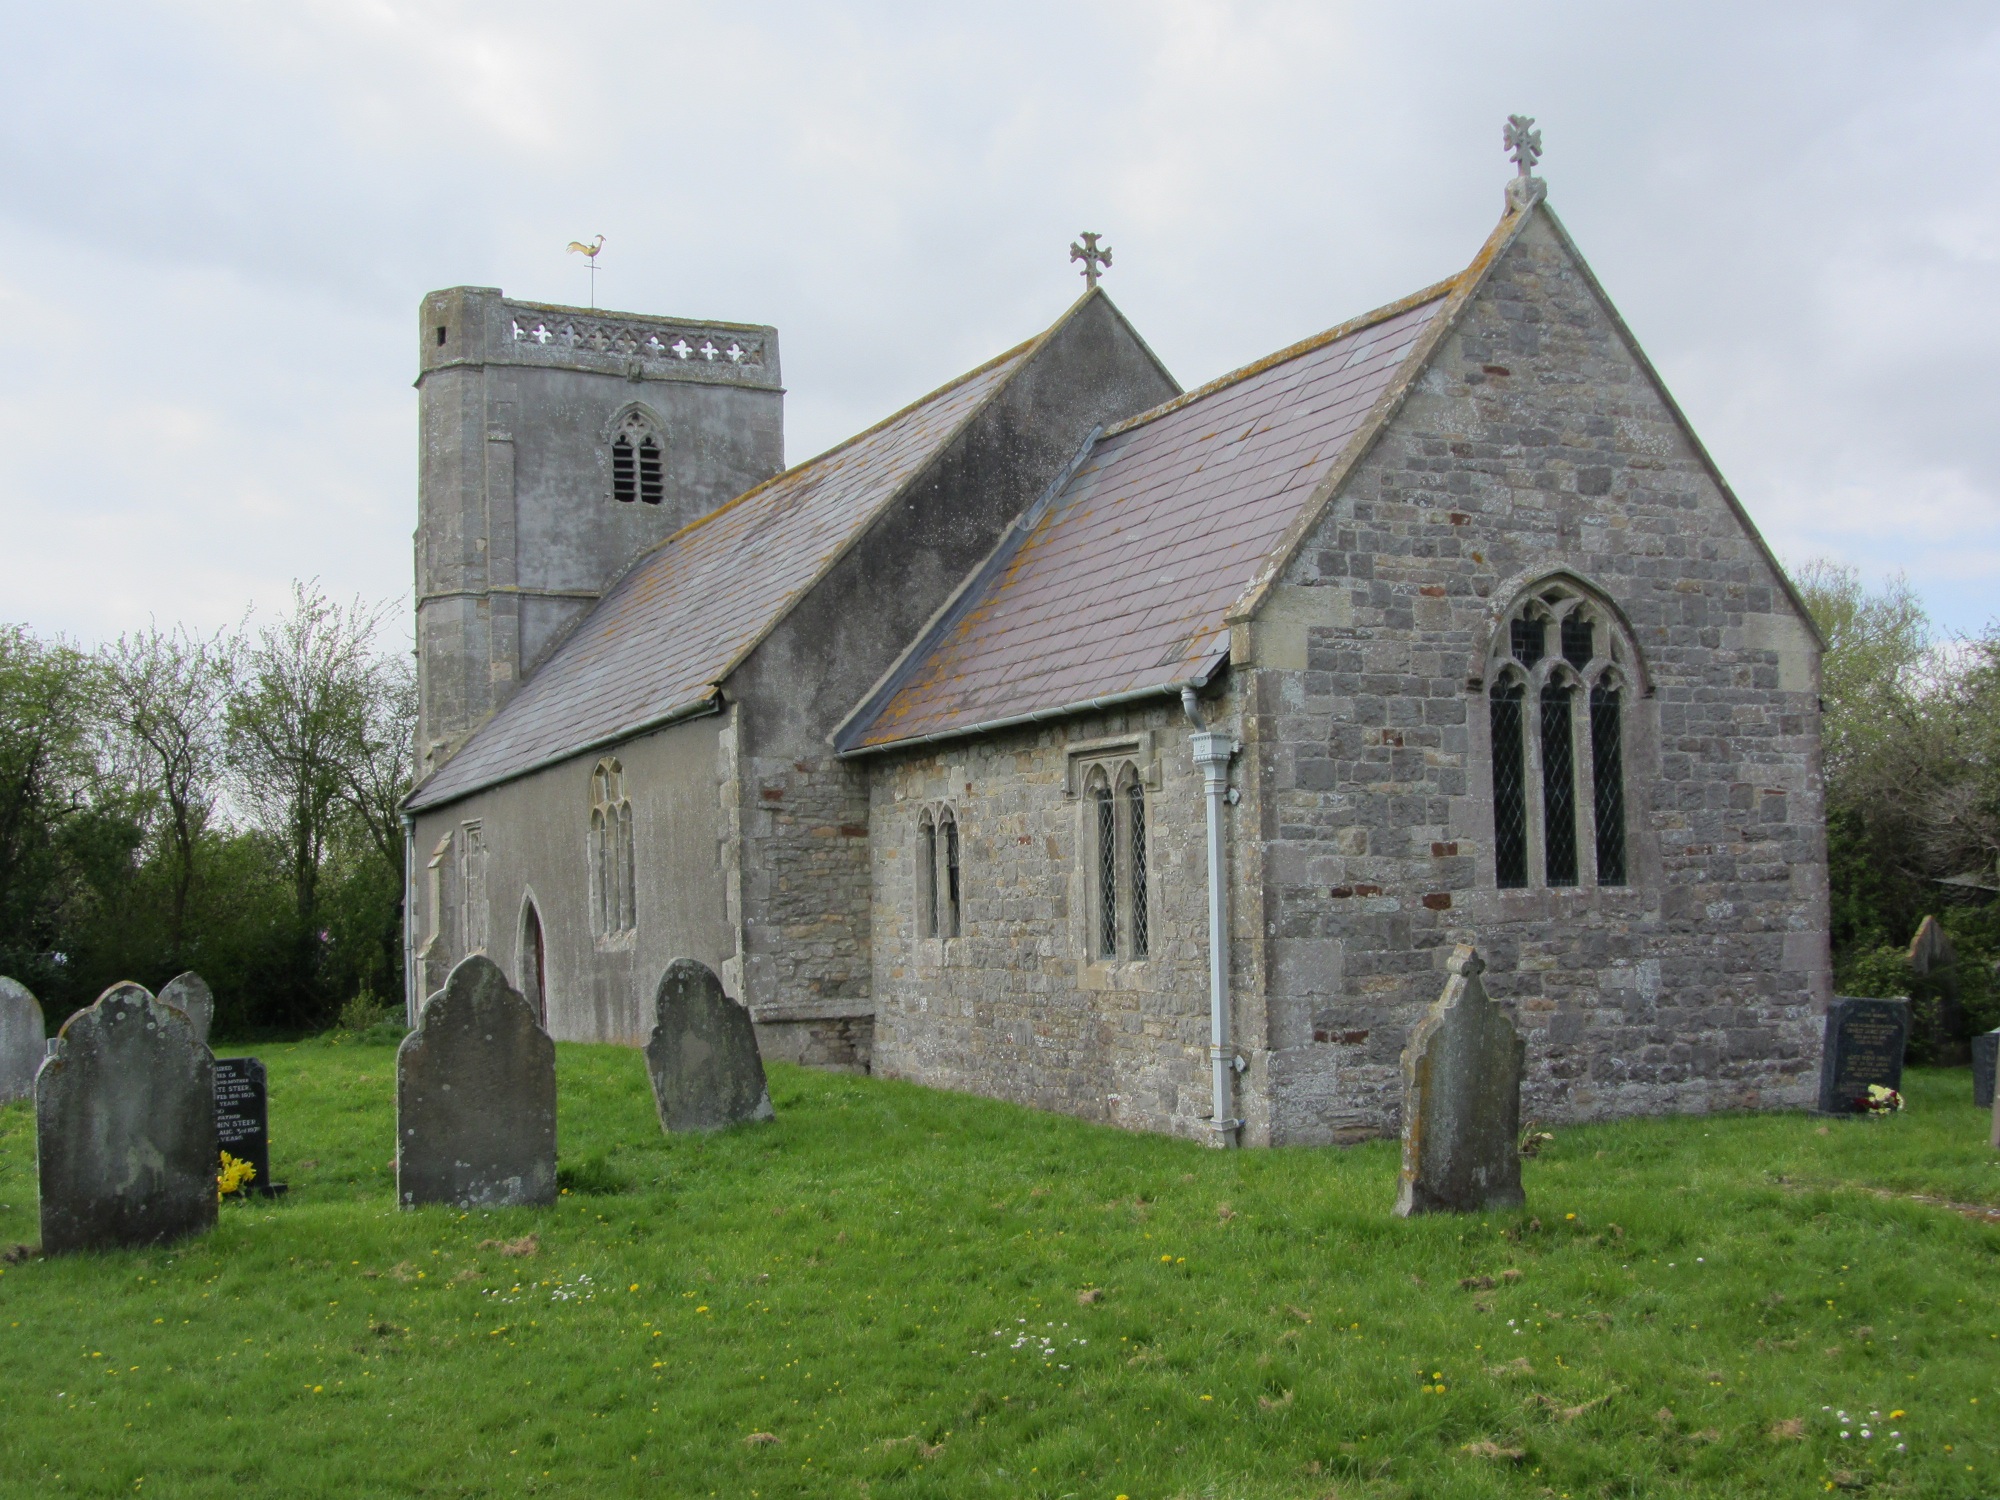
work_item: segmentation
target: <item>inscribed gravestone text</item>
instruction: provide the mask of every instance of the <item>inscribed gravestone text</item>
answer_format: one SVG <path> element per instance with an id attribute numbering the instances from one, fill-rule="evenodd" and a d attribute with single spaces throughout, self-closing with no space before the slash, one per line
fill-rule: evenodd
<path id="1" fill-rule="evenodd" d="M 213 1103 L 213 1059 L 183 1010 L 162 1003 L 137 984 L 116 984 L 64 1024 L 35 1080 L 43 1247 L 47 1254 L 162 1243 L 214 1227 L 217 1209 L 216 1176 L 218 1162 Z"/>
<path id="2" fill-rule="evenodd" d="M 1485 965 L 1471 945 L 1459 945 L 1448 962 L 1450 977 L 1442 995 L 1414 1030 L 1402 1056 L 1404 1087 L 1403 1159 L 1396 1213 L 1403 1216 L 1437 1211 L 1470 1212 L 1523 1204 L 1519 1151 L 1520 1095 L 1526 1044 L 1502 1010 L 1487 995 L 1480 977 Z"/>
<path id="3" fill-rule="evenodd" d="M 773 1119 L 774 1113 L 749 1011 L 726 995 L 715 972 L 695 960 L 674 959 L 661 979 L 656 996 L 656 1023 L 645 1051 L 661 1125 L 668 1132 L 714 1130 L 745 1121 Z"/>
<path id="4" fill-rule="evenodd" d="M 398 1201 L 404 1208 L 435 1202 L 471 1207 L 547 1204 L 557 1196 L 555 1045 L 538 1023 L 534 1010 L 490 959 L 476 954 L 460 962 L 422 1010 L 417 1026 L 398 1049 L 397 1167 Z"/>
<path id="5" fill-rule="evenodd" d="M 30 1097 L 33 1092 L 35 1074 L 46 1052 L 44 1017 L 38 1002 L 27 988 L 11 978 L 0 976 L 0 1103 Z"/>
<path id="6" fill-rule="evenodd" d="M 215 1062 L 214 1104 L 219 1151 L 249 1164 L 253 1170 L 246 1191 L 269 1197 L 275 1195 L 269 1159 L 268 1090 L 265 1065 L 257 1058 L 227 1058 Z"/>
<path id="7" fill-rule="evenodd" d="M 1909 1034 L 1910 1006 L 1906 999 L 1834 998 L 1826 1014 L 1819 1106 L 1824 1113 L 1852 1113 L 1866 1109 L 1870 1085 L 1900 1090 L 1904 1057 Z"/>

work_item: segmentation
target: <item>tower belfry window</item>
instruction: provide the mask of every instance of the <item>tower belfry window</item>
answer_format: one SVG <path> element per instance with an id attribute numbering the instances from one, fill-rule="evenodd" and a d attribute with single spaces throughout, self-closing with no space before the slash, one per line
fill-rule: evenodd
<path id="1" fill-rule="evenodd" d="M 613 439 L 611 454 L 612 495 L 620 503 L 662 504 L 664 497 L 664 444 L 650 423 L 635 411 L 625 418 Z"/>

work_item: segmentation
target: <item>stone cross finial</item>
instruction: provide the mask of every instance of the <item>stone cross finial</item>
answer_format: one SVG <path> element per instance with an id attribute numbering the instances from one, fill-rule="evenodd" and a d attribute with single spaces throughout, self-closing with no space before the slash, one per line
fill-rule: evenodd
<path id="1" fill-rule="evenodd" d="M 1070 249 L 1070 260 L 1084 262 L 1083 274 L 1090 289 L 1095 288 L 1103 270 L 1112 264 L 1112 248 L 1107 245 L 1099 249 L 1099 233 L 1086 231 L 1081 233 L 1081 244 L 1073 243 Z"/>
<path id="2" fill-rule="evenodd" d="M 1510 114 L 1503 132 L 1503 148 L 1509 152 L 1517 167 L 1517 177 L 1508 183 L 1506 194 L 1507 205 L 1510 211 L 1523 211 L 1546 197 L 1546 184 L 1532 172 L 1542 154 L 1541 134 L 1532 117 Z"/>

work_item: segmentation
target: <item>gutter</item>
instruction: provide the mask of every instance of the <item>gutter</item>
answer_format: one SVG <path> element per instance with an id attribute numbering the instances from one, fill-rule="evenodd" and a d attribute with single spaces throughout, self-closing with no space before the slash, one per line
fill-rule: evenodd
<path id="1" fill-rule="evenodd" d="M 526 777 L 556 764 L 627 741 L 640 735 L 683 721 L 723 712 L 725 707 L 718 684 L 709 684 L 697 699 L 661 714 L 621 728 L 614 732 L 552 752 L 526 765 L 513 768 L 455 790 L 435 802 L 420 803 L 415 800 L 424 790 L 420 785 L 404 802 L 405 812 L 428 812 L 497 786 Z"/>
<path id="2" fill-rule="evenodd" d="M 1108 694 L 1055 707 L 1040 709 L 911 737 L 836 752 L 839 760 L 850 760 L 1036 724 L 1166 696 L 1185 698 L 1188 693 L 1204 690 L 1229 659 L 1226 652 L 1199 675 L 1153 686 Z"/>
<path id="3" fill-rule="evenodd" d="M 1231 734 L 1208 730 L 1201 717 L 1195 690 L 1190 687 L 1181 692 L 1182 707 L 1195 731 L 1189 736 L 1194 759 L 1203 773 L 1206 808 L 1211 1033 L 1210 1054 L 1213 1104 L 1210 1125 L 1218 1148 L 1236 1147 L 1242 1120 L 1233 1114 L 1233 1075 L 1247 1066 L 1230 1043 L 1230 956 L 1227 911 L 1227 867 L 1223 823 L 1230 761 L 1243 747 Z"/>

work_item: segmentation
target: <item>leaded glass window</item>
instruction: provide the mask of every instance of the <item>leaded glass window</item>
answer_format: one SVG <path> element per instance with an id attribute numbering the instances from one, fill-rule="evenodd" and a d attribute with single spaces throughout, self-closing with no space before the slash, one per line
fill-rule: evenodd
<path id="1" fill-rule="evenodd" d="M 918 829 L 917 874 L 919 897 L 919 930 L 922 937 L 931 938 L 938 936 L 937 836 L 931 813 L 926 809 L 920 816 Z"/>
<path id="2" fill-rule="evenodd" d="M 1571 723 L 1572 689 L 1566 682 L 1545 683 L 1540 694 L 1540 719 L 1544 822 L 1545 881 L 1550 886 L 1574 886 L 1578 880 L 1577 863 L 1575 771 Z"/>
<path id="3" fill-rule="evenodd" d="M 1594 656 L 1594 630 L 1590 620 L 1577 611 L 1573 611 L 1562 619 L 1561 630 L 1562 656 L 1580 671 L 1588 666 Z"/>
<path id="4" fill-rule="evenodd" d="M 1503 889 L 1527 885 L 1527 813 L 1523 714 L 1524 686 L 1519 678 L 1509 675 L 1494 685 L 1490 695 L 1490 710 L 1495 819 L 1495 850 L 1497 882 Z"/>
<path id="5" fill-rule="evenodd" d="M 1621 695 L 1614 682 L 1602 680 L 1592 690 L 1590 701 L 1591 752 L 1593 761 L 1597 876 L 1599 885 L 1614 886 L 1626 884 L 1625 800 L 1623 786 Z"/>
<path id="6" fill-rule="evenodd" d="M 962 902 L 959 831 L 953 814 L 948 809 L 941 813 L 939 821 L 944 847 L 945 877 L 943 927 L 945 937 L 954 938 L 960 935 Z"/>
<path id="7" fill-rule="evenodd" d="M 1523 616 L 1511 621 L 1511 644 L 1513 657 L 1525 667 L 1533 668 L 1546 655 L 1546 622 L 1538 616 Z"/>
<path id="8" fill-rule="evenodd" d="M 1135 960 L 1146 958 L 1149 947 L 1149 929 L 1146 841 L 1146 811 L 1143 786 L 1135 775 L 1126 780 L 1124 790 L 1128 814 L 1130 914 L 1130 953 Z"/>
<path id="9" fill-rule="evenodd" d="M 1095 821 L 1097 895 L 1096 908 L 1096 951 L 1100 958 L 1115 958 L 1117 954 L 1117 897 L 1118 893 L 1115 806 L 1111 789 L 1100 773 L 1091 790 Z"/>

